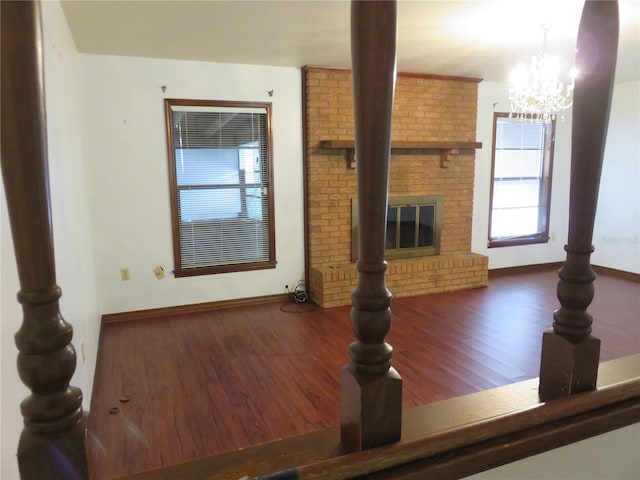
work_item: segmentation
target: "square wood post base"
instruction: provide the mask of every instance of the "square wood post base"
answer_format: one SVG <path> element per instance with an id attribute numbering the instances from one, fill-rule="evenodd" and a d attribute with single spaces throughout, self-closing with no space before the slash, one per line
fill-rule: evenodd
<path id="1" fill-rule="evenodd" d="M 595 389 L 598 371 L 600 348 L 600 339 L 590 336 L 576 342 L 551 330 L 543 333 L 539 393 L 542 401 L 547 401 L 562 397 Z"/>
<path id="2" fill-rule="evenodd" d="M 348 365 L 341 369 L 341 450 L 345 453 L 363 450 L 398 441 L 401 435 L 402 403 L 402 378 L 392 366 L 384 375 L 359 373 L 352 366 Z"/>

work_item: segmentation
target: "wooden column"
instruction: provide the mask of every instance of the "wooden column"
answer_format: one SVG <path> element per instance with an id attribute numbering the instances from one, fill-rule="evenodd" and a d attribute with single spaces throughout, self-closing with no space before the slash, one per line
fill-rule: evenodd
<path id="1" fill-rule="evenodd" d="M 399 440 L 401 429 L 402 380 L 391 364 L 392 347 L 384 341 L 391 325 L 390 294 L 383 281 L 387 264 L 384 259 L 384 244 L 386 219 L 392 107 L 396 75 L 396 1 L 353 1 L 351 5 L 351 36 L 356 152 L 358 160 L 356 168 L 359 218 L 359 258 L 357 264 L 359 282 L 352 295 L 351 325 L 357 340 L 349 346 L 350 362 L 341 371 L 341 444 L 344 451 L 354 451 L 370 448 Z"/>
<path id="2" fill-rule="evenodd" d="M 570 212 L 566 262 L 559 272 L 557 292 L 561 307 L 554 314 L 553 329 L 543 334 L 540 380 L 540 396 L 543 401 L 594 389 L 596 385 L 601 340 L 591 335 L 592 316 L 586 311 L 593 298 L 595 274 L 590 266 L 590 256 L 593 251 L 592 238 L 613 86 L 617 52 L 619 23 L 617 1 L 586 1 L 584 7 L 578 33 L 576 64 L 578 75 L 575 83 L 573 113 L 571 167 Z"/>
<path id="3" fill-rule="evenodd" d="M 41 21 L 39 3 L 28 1 L 1 1 L 1 166 L 21 289 L 17 297 L 23 308 L 23 323 L 14 338 L 19 351 L 17 363 L 20 377 L 32 393 L 20 404 L 25 426 L 18 445 L 18 460 L 21 477 L 25 479 L 59 478 L 75 479 L 88 478 L 84 446 L 85 416 L 82 410 L 82 392 L 69 384 L 76 367 L 76 354 L 71 342 L 73 329 L 61 316 L 57 302 L 62 292 L 56 284 L 51 217 L 49 195 Z"/>

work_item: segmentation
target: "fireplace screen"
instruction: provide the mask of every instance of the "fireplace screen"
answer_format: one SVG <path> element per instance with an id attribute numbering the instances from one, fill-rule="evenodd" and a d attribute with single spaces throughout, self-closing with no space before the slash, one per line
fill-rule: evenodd
<path id="1" fill-rule="evenodd" d="M 440 255 L 440 236 L 441 196 L 400 197 L 389 198 L 388 203 L 385 242 L 385 258 L 390 259 L 434 255 Z M 356 261 L 358 257 L 358 223 L 357 200 L 352 198 L 352 261 Z"/>

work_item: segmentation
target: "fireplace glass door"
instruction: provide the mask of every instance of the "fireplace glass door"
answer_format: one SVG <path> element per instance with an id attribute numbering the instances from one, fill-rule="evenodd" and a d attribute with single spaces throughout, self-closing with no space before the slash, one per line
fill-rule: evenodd
<path id="1" fill-rule="evenodd" d="M 385 247 L 386 250 L 427 247 L 434 247 L 435 215 L 435 205 L 407 205 L 405 206 L 398 206 L 388 207 L 387 214 L 386 240 Z"/>
<path id="2" fill-rule="evenodd" d="M 385 258 L 389 259 L 433 255 L 440 255 L 440 236 L 441 196 L 420 196 L 418 197 L 391 197 L 388 201 L 385 241 Z M 357 231 L 358 218 L 357 211 L 357 203 L 353 199 L 352 204 L 352 261 L 356 261 L 358 248 Z"/>

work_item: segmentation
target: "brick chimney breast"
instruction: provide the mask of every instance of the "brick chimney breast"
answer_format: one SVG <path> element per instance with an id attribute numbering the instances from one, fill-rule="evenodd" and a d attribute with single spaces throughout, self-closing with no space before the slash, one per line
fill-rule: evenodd
<path id="1" fill-rule="evenodd" d="M 351 294 L 357 283 L 357 270 L 351 260 L 351 199 L 356 197 L 355 169 L 348 167 L 346 150 L 321 148 L 321 140 L 354 140 L 354 125 L 351 71 L 307 66 L 303 77 L 306 147 L 308 244 L 310 279 L 309 289 L 313 300 L 324 308 L 349 304 Z M 488 281 L 488 257 L 471 253 L 471 241 L 475 150 L 462 150 L 443 169 L 440 152 L 418 149 L 404 152 L 392 151 L 388 196 L 442 195 L 442 209 L 440 255 L 435 256 L 389 260 L 386 278 L 387 286 L 395 297 L 486 286 Z M 477 80 L 400 74 L 397 79 L 392 122 L 392 142 L 475 142 L 477 110 Z"/>

